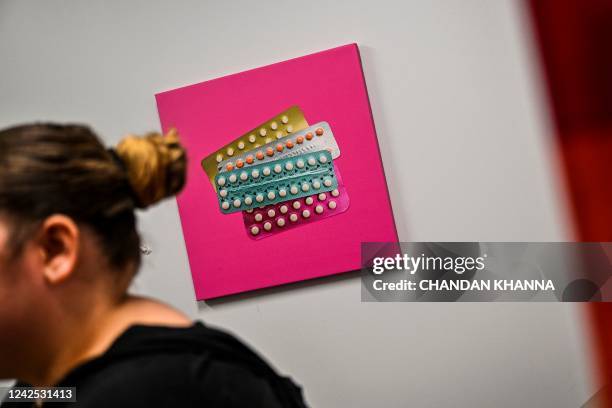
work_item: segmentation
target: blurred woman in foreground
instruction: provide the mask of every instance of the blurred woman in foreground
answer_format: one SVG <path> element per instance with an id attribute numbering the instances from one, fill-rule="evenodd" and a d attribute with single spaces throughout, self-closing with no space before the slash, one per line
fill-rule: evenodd
<path id="1" fill-rule="evenodd" d="M 107 150 L 89 128 L 77 125 L 33 124 L 0 130 L 0 360 L 0 378 L 18 378 L 18 386 L 75 386 L 77 402 L 66 406 L 93 407 L 125 406 L 236 407 L 304 407 L 300 389 L 289 380 L 279 376 L 258 356 L 232 336 L 191 321 L 185 315 L 155 300 L 131 296 L 126 292 L 140 265 L 140 243 L 134 210 L 146 208 L 179 192 L 185 183 L 186 155 L 174 131 L 167 135 L 151 134 L 144 137 L 127 136 L 115 149 Z"/>

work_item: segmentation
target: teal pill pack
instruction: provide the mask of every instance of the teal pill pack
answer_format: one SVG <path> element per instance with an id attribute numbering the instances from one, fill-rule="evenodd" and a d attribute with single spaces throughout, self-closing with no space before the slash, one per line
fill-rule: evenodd
<path id="1" fill-rule="evenodd" d="M 325 149 L 292 157 L 271 161 L 216 174 L 214 181 L 217 188 L 217 196 L 221 212 L 227 214 L 251 209 L 311 195 L 320 192 L 330 191 L 338 188 L 338 181 L 335 174 L 331 153 Z"/>

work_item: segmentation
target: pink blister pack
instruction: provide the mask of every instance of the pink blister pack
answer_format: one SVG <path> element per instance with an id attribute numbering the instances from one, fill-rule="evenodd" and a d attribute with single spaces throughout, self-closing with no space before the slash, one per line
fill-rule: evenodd
<path id="1" fill-rule="evenodd" d="M 337 189 L 308 196 L 293 200 L 286 201 L 250 210 L 243 212 L 243 220 L 247 235 L 256 240 L 262 239 L 285 231 L 343 213 L 349 208 L 350 200 L 336 166 L 334 165 L 338 183 Z"/>

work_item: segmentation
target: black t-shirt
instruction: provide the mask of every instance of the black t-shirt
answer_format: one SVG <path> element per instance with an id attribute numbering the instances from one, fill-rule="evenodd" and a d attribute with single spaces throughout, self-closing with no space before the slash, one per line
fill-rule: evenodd
<path id="1" fill-rule="evenodd" d="M 209 328 L 199 322 L 188 328 L 177 328 L 133 325 L 121 335 L 103 355 L 88 361 L 72 370 L 57 386 L 76 387 L 76 403 L 47 403 L 42 406 L 99 408 L 116 407 L 247 407 L 251 408 L 306 407 L 301 394 L 301 389 L 288 378 L 279 376 L 264 360 L 233 336 L 218 330 Z M 34 405 L 8 401 L 0 406 L 25 408 Z M 19 382 L 16 386 L 28 386 Z"/>

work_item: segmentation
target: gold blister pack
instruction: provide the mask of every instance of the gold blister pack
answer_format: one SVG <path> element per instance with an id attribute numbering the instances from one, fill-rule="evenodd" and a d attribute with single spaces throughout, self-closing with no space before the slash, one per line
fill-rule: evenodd
<path id="1" fill-rule="evenodd" d="M 217 164 L 224 160 L 228 159 L 235 155 L 255 149 L 274 140 L 279 139 L 291 133 L 307 128 L 308 124 L 301 110 L 298 106 L 293 106 L 239 137 L 228 144 L 209 155 L 202 160 L 201 164 L 215 190 L 216 190 L 214 179 L 218 171 Z"/>

